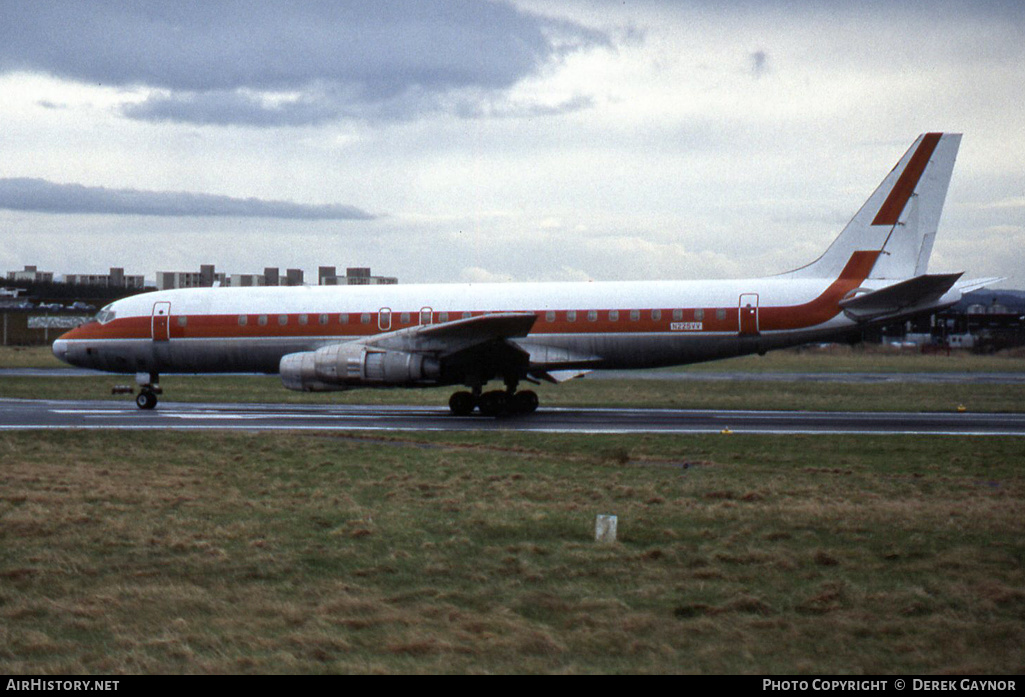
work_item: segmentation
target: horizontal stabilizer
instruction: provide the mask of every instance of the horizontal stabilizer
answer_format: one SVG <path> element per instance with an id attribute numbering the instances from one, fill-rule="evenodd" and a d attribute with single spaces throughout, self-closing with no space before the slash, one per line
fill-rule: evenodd
<path id="1" fill-rule="evenodd" d="M 937 275 L 921 275 L 877 290 L 861 293 L 840 301 L 840 306 L 850 318 L 861 321 L 896 315 L 929 308 L 939 301 L 955 284 L 962 273 Z M 955 298 L 950 304 L 960 299 Z"/>
<path id="2" fill-rule="evenodd" d="M 988 278 L 962 280 L 955 284 L 954 288 L 960 292 L 965 293 L 989 286 L 1007 279 L 1005 277 L 990 277 Z"/>

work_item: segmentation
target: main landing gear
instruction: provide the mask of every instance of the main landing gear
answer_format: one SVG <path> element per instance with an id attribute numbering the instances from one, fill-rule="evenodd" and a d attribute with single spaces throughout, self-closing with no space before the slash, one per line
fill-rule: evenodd
<path id="1" fill-rule="evenodd" d="M 530 390 L 516 391 L 514 386 L 506 390 L 495 390 L 482 393 L 479 387 L 475 388 L 473 392 L 467 391 L 454 392 L 449 401 L 449 406 L 452 413 L 458 416 L 469 416 L 476 408 L 483 416 L 502 416 L 521 415 L 531 413 L 537 409 L 539 402 L 537 394 Z"/>

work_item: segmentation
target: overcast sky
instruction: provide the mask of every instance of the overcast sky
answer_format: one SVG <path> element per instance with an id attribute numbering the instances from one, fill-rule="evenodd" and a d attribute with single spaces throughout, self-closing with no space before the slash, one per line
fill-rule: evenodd
<path id="1" fill-rule="evenodd" d="M 1025 288 L 1025 10 L 1024 2 L 713 2 L 580 0 L 575 2 L 435 0 L 428 2 L 99 1 L 0 0 L 0 273 L 30 264 L 59 273 L 97 273 L 115 265 L 152 279 L 158 270 L 194 270 L 207 262 L 228 273 L 259 273 L 265 266 L 298 267 L 315 276 L 317 265 L 364 266 L 406 282 L 740 277 L 779 273 L 818 257 L 921 131 L 965 133 L 929 271 L 966 271 L 968 277 L 1008 276 L 999 286 Z"/>

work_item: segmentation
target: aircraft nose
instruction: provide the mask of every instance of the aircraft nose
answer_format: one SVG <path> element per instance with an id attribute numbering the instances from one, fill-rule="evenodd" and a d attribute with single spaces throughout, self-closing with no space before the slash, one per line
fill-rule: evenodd
<path id="1" fill-rule="evenodd" d="M 68 349 L 68 341 L 59 339 L 52 344 L 52 351 L 55 357 L 63 362 L 67 362 L 66 356 Z"/>

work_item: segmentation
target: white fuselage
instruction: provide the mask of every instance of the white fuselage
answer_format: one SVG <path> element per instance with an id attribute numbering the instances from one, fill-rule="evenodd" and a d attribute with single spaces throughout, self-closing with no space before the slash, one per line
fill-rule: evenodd
<path id="1" fill-rule="evenodd" d="M 374 286 L 213 288 L 160 291 L 129 297 L 104 309 L 103 320 L 71 331 L 54 344 L 56 353 L 71 364 L 119 372 L 275 372 L 282 356 L 416 326 L 444 323 L 468 317 L 507 312 L 533 313 L 537 317 L 528 335 L 509 339 L 531 354 L 531 364 L 537 367 L 640 368 L 696 362 L 802 343 L 849 330 L 856 324 L 844 316 L 836 304 L 843 295 L 864 282 L 857 274 L 845 279 L 811 279 L 782 276 L 748 280 L 567 283 L 449 284 Z"/>

